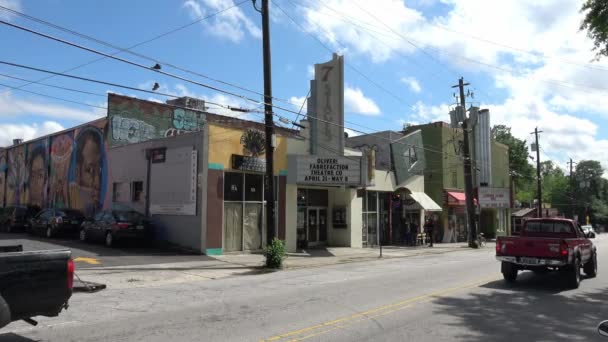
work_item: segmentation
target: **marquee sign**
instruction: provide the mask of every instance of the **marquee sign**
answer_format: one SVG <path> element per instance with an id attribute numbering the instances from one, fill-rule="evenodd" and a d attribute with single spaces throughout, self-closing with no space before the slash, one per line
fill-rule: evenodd
<path id="1" fill-rule="evenodd" d="M 288 183 L 295 184 L 310 185 L 351 186 L 356 186 L 360 185 L 362 181 L 361 174 L 361 157 L 343 157 L 337 156 L 333 157 L 307 156 L 288 156 Z"/>

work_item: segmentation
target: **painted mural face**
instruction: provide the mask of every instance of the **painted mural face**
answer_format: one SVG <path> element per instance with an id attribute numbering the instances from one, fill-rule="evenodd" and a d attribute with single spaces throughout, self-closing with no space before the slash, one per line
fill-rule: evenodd
<path id="1" fill-rule="evenodd" d="M 103 199 L 101 192 L 103 184 L 105 160 L 104 151 L 103 136 L 100 129 L 93 127 L 87 127 L 81 131 L 76 140 L 75 156 L 72 160 L 73 175 L 73 179 L 71 185 L 70 200 L 72 207 L 80 209 L 87 215 L 91 216 L 101 208 Z"/>
<path id="2" fill-rule="evenodd" d="M 68 185 L 67 181 L 73 144 L 73 133 L 70 132 L 65 134 L 53 137 L 51 147 L 51 166 L 50 189 L 50 200 L 53 207 L 62 208 L 68 206 Z"/>
<path id="3" fill-rule="evenodd" d="M 41 207 L 45 207 L 45 199 L 47 172 L 45 153 L 44 148 L 38 148 L 30 155 L 29 170 L 29 182 L 28 186 L 29 190 L 29 204 Z"/>

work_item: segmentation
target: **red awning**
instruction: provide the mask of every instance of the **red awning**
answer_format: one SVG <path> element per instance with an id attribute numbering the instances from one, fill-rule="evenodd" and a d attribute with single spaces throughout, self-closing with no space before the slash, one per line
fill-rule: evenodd
<path id="1" fill-rule="evenodd" d="M 466 204 L 466 197 L 464 192 L 447 192 L 448 201 L 448 205 L 461 206 L 465 206 Z M 474 205 L 477 206 L 477 201 L 474 197 Z"/>

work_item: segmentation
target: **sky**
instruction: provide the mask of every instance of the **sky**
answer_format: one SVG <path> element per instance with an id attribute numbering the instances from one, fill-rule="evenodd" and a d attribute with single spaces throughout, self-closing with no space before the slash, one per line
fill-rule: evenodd
<path id="1" fill-rule="evenodd" d="M 275 105 L 298 112 L 307 94 L 314 64 L 329 61 L 334 51 L 345 56 L 345 124 L 352 135 L 359 131 L 399 130 L 405 123 L 418 124 L 441 120 L 449 121 L 449 111 L 455 104 L 453 85 L 463 76 L 472 95 L 466 103 L 490 109 L 492 125 L 503 124 L 511 127 L 514 135 L 531 143 L 535 126 L 540 129 L 541 160 L 551 159 L 565 170 L 568 160 L 596 159 L 608 168 L 608 123 L 608 58 L 595 62 L 592 42 L 579 28 L 583 15 L 579 10 L 581 2 L 572 0 L 512 1 L 466 0 L 271 0 L 272 82 Z M 158 91 L 178 96 L 195 96 L 214 103 L 252 109 L 259 108 L 263 91 L 261 17 L 249 0 L 157 0 L 153 1 L 0 0 L 0 5 L 98 39 L 112 46 L 103 45 L 0 9 L 0 19 L 111 54 L 137 44 L 131 51 L 139 55 L 122 52 L 116 55 L 150 67 L 159 61 L 165 71 L 242 96 L 237 97 L 110 59 L 98 60 L 100 56 L 0 24 L 0 61 L 15 63 L 61 72 L 75 68 L 70 74 L 151 90 L 156 81 L 160 86 Z M 33 83 L 15 91 L 2 85 L 19 87 L 28 82 L 9 77 L 36 81 L 49 76 L 42 73 L 0 64 L 0 146 L 8 145 L 15 138 L 30 139 L 105 116 L 106 92 L 113 92 L 156 101 L 166 101 L 167 97 L 53 76 L 41 83 L 84 91 L 90 95 Z M 231 115 L 238 114 L 210 104 L 210 112 Z M 260 121 L 260 113 L 240 114 L 243 118 Z M 295 114 L 276 109 L 277 113 L 293 121 Z M 44 97 L 24 90 L 53 97 Z"/>

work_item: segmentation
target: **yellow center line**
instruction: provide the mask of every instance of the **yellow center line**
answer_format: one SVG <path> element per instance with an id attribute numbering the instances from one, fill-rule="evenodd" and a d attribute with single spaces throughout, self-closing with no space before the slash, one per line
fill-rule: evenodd
<path id="1" fill-rule="evenodd" d="M 388 314 L 406 308 L 412 304 L 427 299 L 431 300 L 459 290 L 476 287 L 489 281 L 498 279 L 496 276 L 480 280 L 464 285 L 441 290 L 408 299 L 402 301 L 361 312 L 334 320 L 322 323 L 301 329 L 270 337 L 260 341 L 276 341 L 291 337 L 295 337 L 289 341 L 299 341 L 326 333 L 352 324 L 363 320 L 367 320 Z M 294 338 L 298 335 L 311 332 L 311 334 L 298 338 Z M 316 330 L 331 327 L 331 329 L 316 331 Z"/>

